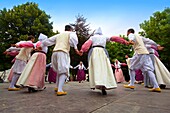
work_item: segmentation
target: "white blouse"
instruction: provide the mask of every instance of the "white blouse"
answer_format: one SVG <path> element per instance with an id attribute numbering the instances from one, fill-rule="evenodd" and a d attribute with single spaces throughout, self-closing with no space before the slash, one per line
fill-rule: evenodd
<path id="1" fill-rule="evenodd" d="M 79 70 L 82 69 L 87 70 L 83 64 L 81 66 L 80 64 L 75 67 L 74 68 L 74 69 L 78 68 Z"/>
<path id="2" fill-rule="evenodd" d="M 93 44 L 92 42 L 92 46 L 100 45 L 101 46 L 105 47 L 106 46 L 106 42 L 109 41 L 110 41 L 110 37 L 107 37 L 103 35 L 99 35 L 97 34 L 95 35 L 91 37 L 90 36 L 90 40 L 92 40 Z"/>

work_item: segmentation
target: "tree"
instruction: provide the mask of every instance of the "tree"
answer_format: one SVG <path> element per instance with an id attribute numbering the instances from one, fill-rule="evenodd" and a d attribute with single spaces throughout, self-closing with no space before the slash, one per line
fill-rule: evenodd
<path id="1" fill-rule="evenodd" d="M 90 35 L 89 36 L 90 27 L 89 29 L 89 24 L 86 24 L 86 19 L 82 16 L 84 15 L 78 15 L 77 17 L 76 15 L 76 20 L 74 24 L 70 24 L 74 29 L 76 31 L 78 38 L 79 43 L 78 45 L 78 49 L 80 50 L 82 45 L 83 45 L 85 41 L 87 41 Z M 76 55 L 76 54 L 73 48 L 72 47 L 70 51 L 71 59 L 71 65 L 74 66 L 78 65 L 80 61 L 83 61 L 84 64 L 87 68 L 88 64 L 87 57 L 87 53 L 83 53 L 85 54 L 82 56 Z"/>
<path id="2" fill-rule="evenodd" d="M 21 5 L 15 6 L 11 9 L 8 9 L 8 11 L 5 7 L 3 10 L 0 10 L 0 45 L 1 47 L 0 52 L 3 53 L 6 49 L 10 47 L 10 44 L 13 44 L 21 40 L 25 40 L 28 35 L 32 35 L 36 37 L 36 38 L 38 37 L 40 33 L 47 34 L 45 35 L 50 36 L 54 34 L 52 30 L 53 29 L 52 24 L 54 23 L 50 22 L 49 23 L 50 16 L 48 15 L 43 11 L 38 8 L 38 4 L 32 2 L 28 2 L 26 3 Z M 10 68 L 11 64 L 9 59 L 10 58 L 6 56 L 1 54 L 0 57 L 1 61 L 0 62 L 0 70 L 4 70 Z M 4 63 L 6 64 L 3 64 Z"/>
<path id="3" fill-rule="evenodd" d="M 130 46 L 125 45 L 115 42 L 110 42 L 106 44 L 106 48 L 109 54 L 109 56 L 111 63 L 114 63 L 115 59 L 117 59 L 121 62 L 126 62 L 125 59 L 125 55 L 129 55 L 127 56 L 132 57 L 133 56 L 133 52 L 131 48 L 133 47 L 129 45 Z M 127 38 L 123 36 L 122 36 L 126 41 L 127 39 Z"/>
<path id="4" fill-rule="evenodd" d="M 154 15 L 150 16 L 150 20 L 146 20 L 142 23 L 140 24 L 140 28 L 142 28 L 144 30 L 145 34 L 145 36 L 153 40 L 159 44 L 165 47 L 164 50 L 159 52 L 160 53 L 160 57 L 161 59 L 166 65 L 170 70 L 170 65 L 168 64 L 170 61 L 170 52 L 169 54 L 170 46 L 169 47 L 170 39 L 170 8 L 165 8 L 162 12 L 158 11 L 152 14 Z"/>

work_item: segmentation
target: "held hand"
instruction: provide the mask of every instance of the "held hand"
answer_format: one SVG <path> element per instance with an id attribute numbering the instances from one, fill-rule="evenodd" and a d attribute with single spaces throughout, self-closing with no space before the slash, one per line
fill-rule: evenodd
<path id="1" fill-rule="evenodd" d="M 78 55 L 81 56 L 84 54 L 81 52 L 79 52 Z"/>
<path id="2" fill-rule="evenodd" d="M 130 44 L 128 45 L 134 45 L 134 43 L 131 39 L 128 43 Z"/>
<path id="3" fill-rule="evenodd" d="M 3 54 L 7 54 L 9 52 L 6 51 L 4 52 L 3 53 Z"/>
<path id="4" fill-rule="evenodd" d="M 37 47 L 37 50 L 42 50 L 42 47 Z"/>
<path id="5" fill-rule="evenodd" d="M 75 49 L 76 53 L 81 56 L 82 56 L 82 52 L 81 52 L 77 49 Z"/>
<path id="6" fill-rule="evenodd" d="M 127 41 L 125 41 L 125 44 L 127 45 L 131 44 Z"/>
<path id="7" fill-rule="evenodd" d="M 16 44 L 11 44 L 12 47 L 16 47 Z"/>
<path id="8" fill-rule="evenodd" d="M 81 50 L 79 52 L 81 57 L 83 55 L 83 51 Z"/>
<path id="9" fill-rule="evenodd" d="M 157 46 L 158 50 L 163 50 L 165 48 L 162 46 L 158 46 L 158 48 Z"/>

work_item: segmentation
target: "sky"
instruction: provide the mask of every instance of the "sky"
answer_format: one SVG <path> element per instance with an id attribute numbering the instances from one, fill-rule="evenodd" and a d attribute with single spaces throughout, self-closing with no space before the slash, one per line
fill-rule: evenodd
<path id="1" fill-rule="evenodd" d="M 139 24 L 143 23 L 145 20 L 149 20 L 151 15 L 152 17 L 154 13 L 158 11 L 162 12 L 165 8 L 169 7 L 170 9 L 170 0 L 0 0 L 0 9 L 6 8 L 8 9 L 12 9 L 14 5 L 15 6 L 23 4 L 27 2 L 34 2 L 38 4 L 40 9 L 46 12 L 46 14 L 50 15 L 51 17 L 50 22 L 53 22 L 53 31 L 59 30 L 57 31 L 61 32 L 64 31 L 64 27 L 66 24 L 75 23 L 77 15 L 81 15 L 86 19 L 86 23 L 90 25 L 89 26 L 92 31 L 100 26 L 104 34 L 109 36 L 112 35 L 126 35 L 126 31 L 130 28 L 134 28 L 136 32 L 142 31 L 140 30 Z"/>

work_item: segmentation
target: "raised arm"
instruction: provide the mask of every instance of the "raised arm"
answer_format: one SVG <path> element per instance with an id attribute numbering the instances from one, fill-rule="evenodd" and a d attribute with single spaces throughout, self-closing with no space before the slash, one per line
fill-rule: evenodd
<path id="1" fill-rule="evenodd" d="M 121 63 L 121 66 L 127 66 L 127 64 L 125 63 Z"/>
<path id="2" fill-rule="evenodd" d="M 17 44 L 16 42 L 15 47 L 24 48 L 22 47 L 28 48 L 26 47 L 30 48 L 34 47 L 34 44 L 30 41 L 23 41 L 18 43 Z"/>
<path id="3" fill-rule="evenodd" d="M 87 70 L 85 66 L 83 64 L 83 69 L 86 70 Z"/>
<path id="4" fill-rule="evenodd" d="M 157 48 L 157 46 L 158 44 L 154 41 L 148 38 L 142 37 L 142 39 L 145 45 L 152 45 L 152 46 Z"/>
<path id="5" fill-rule="evenodd" d="M 58 34 L 56 35 L 55 35 L 42 41 L 41 47 L 46 46 L 51 46 L 55 44 L 56 42 L 57 35 L 60 35 Z"/>
<path id="6" fill-rule="evenodd" d="M 78 65 L 73 68 L 74 69 L 75 69 L 79 67 L 79 65 Z"/>
<path id="7" fill-rule="evenodd" d="M 91 46 L 92 44 L 92 40 L 90 39 L 86 41 L 82 46 L 80 51 L 83 52 L 87 52 Z"/>
<path id="8" fill-rule="evenodd" d="M 117 42 L 123 44 L 128 45 L 128 40 L 127 42 L 124 38 L 117 36 L 112 36 L 110 39 L 110 41 Z"/>
<path id="9" fill-rule="evenodd" d="M 14 51 L 20 51 L 20 48 L 12 47 L 11 47 L 6 50 L 7 52 Z"/>
<path id="10" fill-rule="evenodd" d="M 111 64 L 111 66 L 115 68 L 114 64 Z"/>

